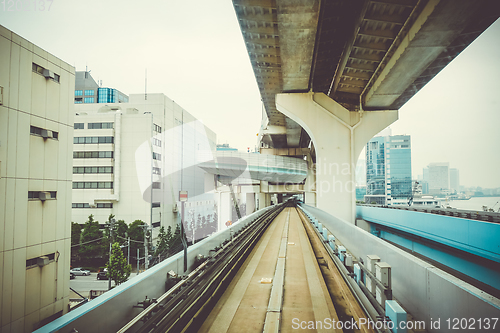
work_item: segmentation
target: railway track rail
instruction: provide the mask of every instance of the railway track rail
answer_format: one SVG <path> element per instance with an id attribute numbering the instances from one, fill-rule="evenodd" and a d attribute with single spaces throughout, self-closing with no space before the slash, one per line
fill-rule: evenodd
<path id="1" fill-rule="evenodd" d="M 237 271 L 269 225 L 284 208 L 293 205 L 290 203 L 285 203 L 276 207 L 260 217 L 212 251 L 212 255 L 207 258 L 195 269 L 188 275 L 180 278 L 178 282 L 164 294 L 155 300 L 148 301 L 148 306 L 137 316 L 118 331 L 119 333 L 132 332 L 144 333 L 163 332 L 195 332 L 201 325 L 207 315 L 223 293 Z"/>

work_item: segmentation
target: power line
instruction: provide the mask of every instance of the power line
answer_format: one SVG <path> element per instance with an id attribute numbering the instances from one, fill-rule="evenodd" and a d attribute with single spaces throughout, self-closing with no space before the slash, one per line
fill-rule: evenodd
<path id="1" fill-rule="evenodd" d="M 87 244 L 101 240 L 105 238 L 108 238 L 106 237 L 103 237 L 90 241 L 87 242 L 74 245 L 70 246 L 73 247 L 84 245 Z"/>

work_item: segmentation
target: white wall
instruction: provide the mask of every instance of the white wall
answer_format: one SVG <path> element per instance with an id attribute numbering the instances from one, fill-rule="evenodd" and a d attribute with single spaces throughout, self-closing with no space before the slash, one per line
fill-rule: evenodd
<path id="1" fill-rule="evenodd" d="M 1 332 L 31 332 L 39 322 L 55 314 L 61 315 L 67 312 L 69 295 L 70 226 L 73 120 L 74 68 L 0 25 L 0 85 L 3 89 L 3 102 L 0 106 L 0 231 L 0 322 Z M 57 191 L 57 200 L 28 200 L 28 191 Z M 45 139 L 40 136 L 30 135 L 30 125 L 58 132 L 58 139 Z M 60 75 L 60 81 L 56 82 L 32 71 L 33 62 Z M 27 260 L 54 253 L 54 259 L 44 266 L 27 267 Z"/>

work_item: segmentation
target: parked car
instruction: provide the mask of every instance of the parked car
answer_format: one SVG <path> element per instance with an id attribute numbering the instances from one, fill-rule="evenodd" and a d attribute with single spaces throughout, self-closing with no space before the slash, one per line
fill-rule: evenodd
<path id="1" fill-rule="evenodd" d="M 97 280 L 108 280 L 107 272 L 107 268 L 103 268 L 105 269 L 99 270 L 99 272 L 97 274 Z"/>
<path id="2" fill-rule="evenodd" d="M 90 275 L 90 271 L 82 268 L 74 268 L 70 270 L 70 273 L 73 273 L 75 275 L 81 275 L 86 276 Z"/>
<path id="3" fill-rule="evenodd" d="M 71 272 L 70 273 L 70 279 L 75 279 L 75 274 Z"/>

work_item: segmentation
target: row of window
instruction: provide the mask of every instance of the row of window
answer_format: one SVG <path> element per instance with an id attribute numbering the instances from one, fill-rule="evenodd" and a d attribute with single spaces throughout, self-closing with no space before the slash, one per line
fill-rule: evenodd
<path id="1" fill-rule="evenodd" d="M 161 175 L 161 169 L 157 167 L 153 167 L 152 173 L 157 175 Z"/>
<path id="2" fill-rule="evenodd" d="M 161 133 L 162 132 L 162 128 L 159 126 L 155 124 L 154 125 L 154 131 L 158 133 Z"/>
<path id="3" fill-rule="evenodd" d="M 30 126 L 30 134 L 32 135 L 41 136 L 45 138 L 50 138 L 58 140 L 58 132 L 45 129 L 34 126 Z"/>
<path id="4" fill-rule="evenodd" d="M 152 139 L 153 145 L 159 146 L 157 147 L 161 147 L 161 140 L 154 138 Z"/>
<path id="5" fill-rule="evenodd" d="M 45 78 L 49 78 L 58 83 L 60 82 L 60 75 L 57 74 L 37 64 L 33 63 L 32 64 L 32 71 L 41 75 L 45 77 Z"/>
<path id="6" fill-rule="evenodd" d="M 153 182 L 152 184 L 152 188 L 155 189 L 161 189 L 161 183 L 159 182 Z"/>
<path id="7" fill-rule="evenodd" d="M 153 159 L 157 160 L 161 160 L 161 154 L 154 152 L 153 153 Z"/>
<path id="8" fill-rule="evenodd" d="M 85 102 L 83 103 L 95 103 L 95 98 L 93 97 L 85 97 L 83 101 Z"/>
<path id="9" fill-rule="evenodd" d="M 86 203 L 72 203 L 72 208 L 113 208 L 113 203 L 97 203 L 95 207 L 91 207 L 90 204 Z"/>
<path id="10" fill-rule="evenodd" d="M 114 143 L 114 137 L 110 136 L 106 136 L 104 137 L 74 137 L 74 144 L 89 144 Z"/>
<path id="11" fill-rule="evenodd" d="M 28 200 L 37 200 L 41 198 L 40 194 L 43 193 L 42 196 L 42 197 L 44 200 L 49 199 L 56 199 L 57 197 L 57 191 L 28 191 Z M 46 195 L 49 193 L 50 197 Z"/>
<path id="12" fill-rule="evenodd" d="M 113 167 L 111 166 L 107 166 L 105 167 L 73 167 L 73 174 L 109 174 L 113 173 Z"/>
<path id="13" fill-rule="evenodd" d="M 112 129 L 113 127 L 113 122 L 102 122 L 98 123 L 88 123 L 88 129 Z"/>
<path id="14" fill-rule="evenodd" d="M 113 151 L 90 151 L 80 152 L 76 151 L 78 152 L 73 152 L 73 158 L 113 158 Z"/>
<path id="15" fill-rule="evenodd" d="M 113 182 L 73 182 L 73 184 L 72 188 L 75 189 L 113 189 Z"/>
<path id="16" fill-rule="evenodd" d="M 160 203 L 158 202 L 154 203 L 152 203 L 152 208 L 156 208 L 160 207 Z"/>
<path id="17" fill-rule="evenodd" d="M 112 122 L 106 122 L 102 123 L 88 123 L 88 129 L 112 129 L 114 123 Z M 74 129 L 83 129 L 85 128 L 84 123 L 74 123 Z"/>

